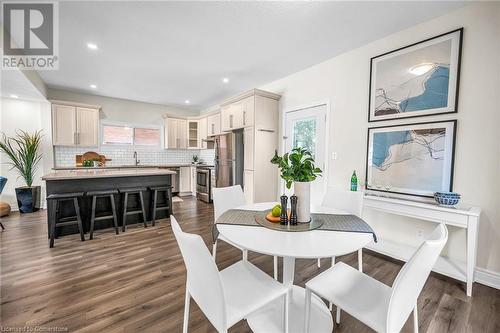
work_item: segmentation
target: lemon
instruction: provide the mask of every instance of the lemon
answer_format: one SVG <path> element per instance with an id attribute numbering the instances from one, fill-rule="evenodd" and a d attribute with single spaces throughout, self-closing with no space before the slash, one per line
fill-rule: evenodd
<path id="1" fill-rule="evenodd" d="M 281 207 L 280 205 L 276 205 L 272 210 L 272 216 L 277 217 L 279 217 L 281 213 Z"/>

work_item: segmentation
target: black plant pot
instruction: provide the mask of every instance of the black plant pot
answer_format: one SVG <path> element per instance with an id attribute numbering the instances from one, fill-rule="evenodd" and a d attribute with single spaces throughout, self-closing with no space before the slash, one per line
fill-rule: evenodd
<path id="1" fill-rule="evenodd" d="M 41 186 L 26 187 L 20 187 L 15 189 L 18 204 L 20 213 L 30 213 L 38 211 L 40 208 L 41 198 L 40 194 L 41 194 Z"/>

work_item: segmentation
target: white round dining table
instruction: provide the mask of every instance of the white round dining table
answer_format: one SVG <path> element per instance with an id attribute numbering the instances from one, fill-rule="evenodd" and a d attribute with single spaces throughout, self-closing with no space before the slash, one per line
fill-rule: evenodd
<path id="1" fill-rule="evenodd" d="M 285 232 L 273 230 L 263 227 L 238 225 L 218 224 L 217 229 L 225 238 L 239 247 L 255 252 L 275 256 L 283 257 L 283 284 L 290 287 L 289 322 L 289 332 L 302 333 L 304 328 L 305 294 L 305 289 L 294 284 L 295 258 L 308 258 L 312 259 L 345 255 L 356 251 L 374 240 L 372 234 L 366 233 L 332 231 L 324 230 L 316 230 L 300 232 Z M 253 313 L 247 317 L 247 321 L 252 331 L 266 333 L 283 332 L 283 300 L 279 300 Z M 333 321 L 331 313 L 325 303 L 318 297 L 314 295 L 311 305 L 310 333 L 332 332 L 333 326 Z M 241 206 L 236 208 L 247 210 L 263 210 L 272 208 L 277 203 L 271 202 Z M 348 213 L 327 207 L 312 207 L 311 212 L 331 214 L 348 214 Z"/>

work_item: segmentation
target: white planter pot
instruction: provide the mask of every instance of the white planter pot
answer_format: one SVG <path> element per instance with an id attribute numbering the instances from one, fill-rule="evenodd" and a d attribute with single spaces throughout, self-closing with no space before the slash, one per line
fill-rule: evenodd
<path id="1" fill-rule="evenodd" d="M 310 221 L 310 186 L 311 182 L 294 182 L 294 193 L 297 197 L 297 212 L 298 222 L 304 223 Z"/>

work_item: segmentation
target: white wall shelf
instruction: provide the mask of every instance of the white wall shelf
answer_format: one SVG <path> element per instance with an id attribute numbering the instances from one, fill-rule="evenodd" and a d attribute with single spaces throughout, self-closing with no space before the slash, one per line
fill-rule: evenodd
<path id="1" fill-rule="evenodd" d="M 443 223 L 457 227 L 466 229 L 467 233 L 466 256 L 466 262 L 456 260 L 441 256 L 434 267 L 432 271 L 466 282 L 466 292 L 467 296 L 472 296 L 472 285 L 474 281 L 474 275 L 476 259 L 477 239 L 477 233 L 481 209 L 477 207 L 468 207 L 463 205 L 456 207 L 444 207 L 436 204 L 399 199 L 383 197 L 371 195 L 365 195 L 364 208 L 368 208 L 392 214 L 420 219 L 438 223 Z M 374 251 L 400 260 L 407 261 L 416 249 L 408 245 L 400 244 L 390 240 L 383 239 L 379 239 L 377 243 L 370 244 L 367 248 Z"/>

